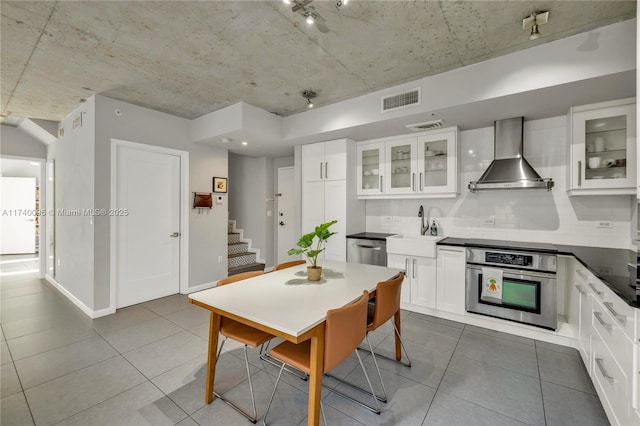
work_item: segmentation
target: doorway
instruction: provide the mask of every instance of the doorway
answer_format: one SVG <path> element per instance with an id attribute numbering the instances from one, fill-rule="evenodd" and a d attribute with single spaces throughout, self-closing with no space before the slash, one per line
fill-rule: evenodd
<path id="1" fill-rule="evenodd" d="M 299 238 L 299 216 L 295 197 L 294 186 L 295 177 L 294 172 L 294 167 L 279 167 L 277 177 L 277 192 L 276 196 L 277 204 L 277 234 L 276 238 L 277 242 L 277 255 L 276 264 L 282 263 L 291 260 L 291 257 L 287 254 L 289 249 L 294 248 Z"/>
<path id="2" fill-rule="evenodd" d="M 185 210 L 187 203 L 186 191 L 188 176 L 188 153 L 181 151 L 130 142 L 112 140 L 112 194 L 110 214 L 111 218 L 111 260 L 112 294 L 116 309 L 178 293 L 186 287 L 187 251 L 187 214 Z"/>

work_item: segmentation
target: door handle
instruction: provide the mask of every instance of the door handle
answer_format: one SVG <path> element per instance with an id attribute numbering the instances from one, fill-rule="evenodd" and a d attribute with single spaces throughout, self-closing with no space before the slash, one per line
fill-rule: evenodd
<path id="1" fill-rule="evenodd" d="M 424 190 L 423 189 L 423 173 L 420 173 L 419 176 L 420 181 L 419 184 L 420 191 Z"/>
<path id="2" fill-rule="evenodd" d="M 379 185 L 380 192 L 383 192 L 383 177 L 381 174 L 380 179 L 380 187 Z"/>
<path id="3" fill-rule="evenodd" d="M 286 224 L 282 221 L 280 221 L 279 224 L 280 226 L 284 226 Z"/>
<path id="4" fill-rule="evenodd" d="M 405 275 L 408 275 L 409 269 L 409 258 L 405 258 Z"/>
<path id="5" fill-rule="evenodd" d="M 412 277 L 415 278 L 416 278 L 416 261 L 415 257 L 412 261 Z"/>
<path id="6" fill-rule="evenodd" d="M 592 283 L 589 283 L 588 285 L 595 293 L 597 295 L 600 297 L 604 296 L 603 295 L 603 292 L 599 291 Z"/>
<path id="7" fill-rule="evenodd" d="M 369 249 L 375 250 L 376 251 L 380 251 L 381 249 L 381 247 L 377 247 L 370 245 L 368 245 L 354 244 L 353 247 Z"/>
<path id="8" fill-rule="evenodd" d="M 170 237 L 180 237 L 181 234 L 179 232 L 175 232 L 171 234 L 170 233 Z"/>
<path id="9" fill-rule="evenodd" d="M 594 316 L 603 327 L 609 332 L 613 331 L 612 330 L 612 326 L 611 325 L 606 323 L 602 317 L 602 313 L 600 312 L 594 311 L 593 314 Z"/>
<path id="10" fill-rule="evenodd" d="M 575 287 L 578 291 L 579 293 L 583 295 L 587 295 L 587 293 L 582 286 L 578 285 L 575 285 Z"/>
<path id="11" fill-rule="evenodd" d="M 579 161 L 578 162 L 578 186 L 581 186 L 582 174 L 581 163 L 583 162 Z"/>
<path id="12" fill-rule="evenodd" d="M 415 173 L 413 173 L 412 176 L 412 191 L 416 192 L 415 191 L 416 189 L 415 186 Z"/>
<path id="13" fill-rule="evenodd" d="M 325 162 L 325 179 L 328 179 L 328 162 Z"/>

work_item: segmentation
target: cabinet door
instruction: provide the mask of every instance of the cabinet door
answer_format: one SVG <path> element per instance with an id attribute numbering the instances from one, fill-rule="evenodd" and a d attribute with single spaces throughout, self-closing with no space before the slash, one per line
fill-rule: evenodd
<path id="1" fill-rule="evenodd" d="M 623 105 L 577 112 L 572 113 L 572 185 L 574 189 L 621 189 L 628 188 L 635 192 L 636 182 L 636 134 L 635 105 Z"/>
<path id="2" fill-rule="evenodd" d="M 406 277 L 402 285 L 401 290 L 401 302 L 404 304 L 409 304 L 411 299 L 410 300 L 411 292 L 411 280 L 410 276 L 411 270 L 410 260 L 409 256 L 402 255 L 396 254 L 387 254 L 387 263 L 388 267 L 403 269 L 405 271 Z"/>
<path id="3" fill-rule="evenodd" d="M 383 185 L 384 147 L 384 143 L 379 143 L 375 144 L 366 144 L 357 146 L 357 195 L 378 195 L 383 193 Z"/>
<path id="4" fill-rule="evenodd" d="M 410 300 L 411 304 L 435 309 L 436 305 L 436 258 L 415 257 L 410 258 L 411 268 L 411 293 Z"/>
<path id="5" fill-rule="evenodd" d="M 410 138 L 402 139 L 386 142 L 385 147 L 385 169 L 384 188 L 385 193 L 390 194 L 402 194 L 417 193 L 418 185 L 416 173 L 417 144 L 415 136 Z"/>
<path id="6" fill-rule="evenodd" d="M 325 252 L 325 258 L 329 260 L 346 261 L 346 225 L 347 217 L 346 204 L 347 180 L 331 181 L 324 182 L 324 206 L 319 208 L 324 211 L 324 221 L 315 223 L 316 225 L 333 220 L 339 221 L 329 229 L 333 232 L 337 232 L 337 234 L 332 236 L 327 242 Z"/>
<path id="7" fill-rule="evenodd" d="M 320 181 L 321 182 L 304 182 L 302 186 L 302 218 L 301 228 L 302 235 L 313 231 L 317 225 L 325 222 L 325 183 Z"/>
<path id="8" fill-rule="evenodd" d="M 324 155 L 324 168 L 323 175 L 325 180 L 342 180 L 347 179 L 347 139 L 342 139 L 340 140 L 325 142 Z"/>
<path id="9" fill-rule="evenodd" d="M 465 315 L 465 284 L 466 252 L 464 248 L 450 247 L 438 247 L 437 256 L 437 300 L 436 309 L 462 315 Z"/>
<path id="10" fill-rule="evenodd" d="M 418 140 L 417 165 L 418 181 L 418 191 L 426 193 L 453 193 L 458 192 L 457 185 L 457 131 L 453 129 L 445 132 L 420 136 Z"/>
<path id="11" fill-rule="evenodd" d="M 579 300 L 578 337 L 578 348 L 588 372 L 590 375 L 592 371 L 591 350 L 592 316 L 592 303 L 590 294 L 588 288 L 588 275 L 580 269 L 576 269 L 574 276 L 574 283 L 579 294 Z"/>
<path id="12" fill-rule="evenodd" d="M 302 145 L 302 176 L 303 182 L 323 181 L 325 174 L 325 143 L 315 143 L 317 144 Z"/>

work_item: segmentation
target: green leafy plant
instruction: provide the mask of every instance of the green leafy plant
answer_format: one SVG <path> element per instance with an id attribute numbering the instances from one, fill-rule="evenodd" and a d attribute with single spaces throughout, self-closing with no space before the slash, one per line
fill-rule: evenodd
<path id="1" fill-rule="evenodd" d="M 331 232 L 328 228 L 338 222 L 337 220 L 333 220 L 315 227 L 315 230 L 300 237 L 299 241 L 297 243 L 298 248 L 293 248 L 288 251 L 288 255 L 295 255 L 304 254 L 311 263 L 313 268 L 317 268 L 317 259 L 320 253 L 325 250 L 326 241 L 337 232 Z M 316 243 L 314 247 L 314 239 Z"/>

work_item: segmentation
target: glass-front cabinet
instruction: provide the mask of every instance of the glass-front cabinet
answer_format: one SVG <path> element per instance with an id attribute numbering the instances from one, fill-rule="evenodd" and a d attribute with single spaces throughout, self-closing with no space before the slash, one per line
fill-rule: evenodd
<path id="1" fill-rule="evenodd" d="M 383 194 L 384 166 L 385 145 L 383 141 L 378 143 L 358 144 L 357 149 L 357 195 L 379 195 Z"/>
<path id="2" fill-rule="evenodd" d="M 570 109 L 571 161 L 569 169 L 570 173 L 569 195 L 636 194 L 636 132 L 635 99 L 624 100 L 576 107 Z"/>
<path id="3" fill-rule="evenodd" d="M 409 135 L 398 136 L 359 143 L 357 147 L 357 195 L 361 198 L 416 198 L 433 197 L 443 198 L 456 197 L 458 193 L 458 167 L 457 154 L 458 132 L 457 126 Z"/>

